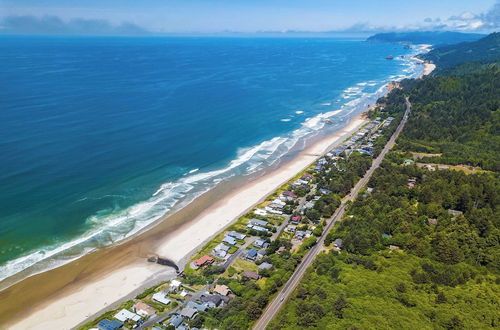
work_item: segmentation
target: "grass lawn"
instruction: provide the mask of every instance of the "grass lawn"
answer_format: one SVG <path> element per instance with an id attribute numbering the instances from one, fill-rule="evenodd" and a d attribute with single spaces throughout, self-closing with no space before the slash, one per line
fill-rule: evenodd
<path id="1" fill-rule="evenodd" d="M 257 272 L 258 268 L 258 267 L 255 263 L 239 258 L 232 264 L 232 267 L 238 271 L 248 270 L 250 271 Z"/>

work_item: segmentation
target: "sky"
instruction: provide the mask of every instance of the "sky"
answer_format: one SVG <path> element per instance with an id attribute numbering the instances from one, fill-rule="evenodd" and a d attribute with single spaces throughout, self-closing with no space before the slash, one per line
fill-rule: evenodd
<path id="1" fill-rule="evenodd" d="M 497 31 L 500 24 L 500 0 L 332 0 L 139 0 L 0 0 L 0 33 L 46 34 L 118 34 L 218 33 L 231 32 L 252 33 L 264 31 L 309 31 L 316 32 L 333 31 L 345 33 L 371 33 L 388 31 L 439 30 L 474 32 L 490 32 Z"/>

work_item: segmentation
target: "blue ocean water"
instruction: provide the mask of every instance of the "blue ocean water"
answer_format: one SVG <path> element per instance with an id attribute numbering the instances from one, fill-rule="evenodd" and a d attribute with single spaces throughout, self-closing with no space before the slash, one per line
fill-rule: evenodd
<path id="1" fill-rule="evenodd" d="M 22 37 L 0 36 L 0 188 L 0 280 L 29 267 L 41 270 L 130 236 L 154 221 L 178 203 L 188 201 L 222 180 L 251 173 L 274 163 L 289 152 L 296 143 L 325 129 L 325 118 L 330 118 L 337 128 L 383 92 L 383 85 L 389 81 L 415 75 L 422 69 L 408 59 L 416 50 L 406 50 L 400 45 L 369 43 L 357 39 L 173 38 L 116 38 Z M 391 61 L 384 58 L 390 54 L 397 58 Z"/>

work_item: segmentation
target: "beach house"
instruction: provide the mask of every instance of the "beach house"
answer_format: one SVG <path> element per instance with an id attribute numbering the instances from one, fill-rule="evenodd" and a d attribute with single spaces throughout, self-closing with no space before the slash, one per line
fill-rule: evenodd
<path id="1" fill-rule="evenodd" d="M 246 235 L 235 231 L 229 231 L 227 235 L 232 237 L 238 240 L 244 240 L 246 237 Z"/>
<path id="2" fill-rule="evenodd" d="M 248 260 L 252 260 L 252 261 L 256 260 L 258 252 L 254 249 L 251 249 L 247 251 L 246 257 Z"/>
<path id="3" fill-rule="evenodd" d="M 177 329 L 177 328 L 183 324 L 183 318 L 179 315 L 174 315 L 170 320 L 168 324 L 168 325 L 172 326 Z"/>
<path id="4" fill-rule="evenodd" d="M 140 316 L 134 313 L 127 310 L 127 309 L 123 309 L 114 315 L 114 318 L 120 321 L 125 323 L 126 322 L 129 320 L 135 321 L 136 322 L 140 320 L 141 318 Z"/>
<path id="5" fill-rule="evenodd" d="M 156 292 L 158 293 L 153 294 L 152 299 L 154 301 L 161 303 L 165 305 L 167 305 L 171 303 L 171 300 L 167 298 L 167 293 L 162 291 L 160 292 Z"/>
<path id="6" fill-rule="evenodd" d="M 188 307 L 186 307 L 181 310 L 180 315 L 185 318 L 190 320 L 193 319 L 198 312 L 196 309 Z"/>
<path id="7" fill-rule="evenodd" d="M 140 301 L 135 304 L 134 303 L 133 309 L 135 312 L 137 314 L 143 317 L 145 317 L 147 318 L 155 314 L 156 314 L 156 310 L 147 304 L 141 301 Z"/>
<path id="8" fill-rule="evenodd" d="M 226 296 L 230 293 L 230 290 L 228 286 L 224 285 L 216 285 L 213 291 L 221 295 Z"/>
<path id="9" fill-rule="evenodd" d="M 207 255 L 205 255 L 200 258 L 194 261 L 194 265 L 199 268 L 199 267 L 203 267 L 211 264 L 215 261 L 214 260 L 211 256 Z"/>
<path id="10" fill-rule="evenodd" d="M 260 276 L 254 272 L 246 270 L 244 270 L 243 275 L 245 277 L 251 279 L 256 280 L 260 279 Z"/>
<path id="11" fill-rule="evenodd" d="M 235 238 L 228 235 L 226 236 L 225 236 L 223 240 L 222 241 L 222 242 L 232 245 L 236 245 L 237 243 L 236 239 Z"/>
<path id="12" fill-rule="evenodd" d="M 120 328 L 124 325 L 123 324 L 115 320 L 103 319 L 97 325 L 99 330 L 115 330 Z"/>
<path id="13" fill-rule="evenodd" d="M 249 225 L 250 224 L 254 226 L 261 226 L 263 227 L 267 225 L 268 223 L 267 221 L 258 219 L 252 219 L 249 221 Z"/>

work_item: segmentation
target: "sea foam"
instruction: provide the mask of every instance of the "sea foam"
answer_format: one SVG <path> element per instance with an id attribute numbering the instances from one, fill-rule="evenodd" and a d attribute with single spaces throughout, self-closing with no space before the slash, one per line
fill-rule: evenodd
<path id="1" fill-rule="evenodd" d="M 296 129 L 284 136 L 278 136 L 251 147 L 239 149 L 235 158 L 222 168 L 209 171 L 203 171 L 197 168 L 189 171 L 180 179 L 174 182 L 165 182 L 146 200 L 119 211 L 101 212 L 86 219 L 91 229 L 76 239 L 56 245 L 50 246 L 9 261 L 0 267 L 0 281 L 28 268 L 36 266 L 37 271 L 42 271 L 53 268 L 73 260 L 98 248 L 118 242 L 139 232 L 160 219 L 169 210 L 185 205 L 201 194 L 211 189 L 221 182 L 236 175 L 244 175 L 273 164 L 289 151 L 300 141 L 304 141 L 307 137 L 318 133 L 326 124 L 326 120 L 338 117 L 344 120 L 354 113 L 361 111 L 368 103 L 373 103 L 386 92 L 385 84 L 391 80 L 400 80 L 405 78 L 418 76 L 422 69 L 412 61 L 406 60 L 404 74 L 390 76 L 384 81 L 370 81 L 366 83 L 359 83 L 344 90 L 341 96 L 345 99 L 351 99 L 338 109 L 308 118 Z M 363 93 L 363 87 L 381 85 L 374 93 Z M 303 110 L 296 110 L 295 114 L 304 114 Z M 414 53 L 418 54 L 418 48 L 414 48 Z M 331 105 L 329 102 L 321 105 Z"/>

